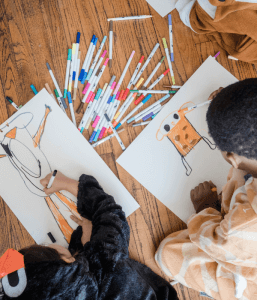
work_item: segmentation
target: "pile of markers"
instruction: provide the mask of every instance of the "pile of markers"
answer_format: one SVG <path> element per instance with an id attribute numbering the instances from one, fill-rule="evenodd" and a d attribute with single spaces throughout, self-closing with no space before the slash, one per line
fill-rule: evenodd
<path id="1" fill-rule="evenodd" d="M 124 151 L 125 147 L 122 142 L 116 130 L 126 122 L 128 123 L 143 121 L 140 125 L 147 125 L 146 119 L 154 118 L 162 108 L 162 106 L 175 91 L 173 90 L 169 91 L 165 90 L 161 91 L 151 90 L 170 72 L 173 84 L 175 84 L 171 61 L 174 61 L 172 39 L 172 35 L 171 16 L 169 15 L 170 53 L 165 39 L 163 37 L 163 43 L 169 68 L 162 74 L 150 85 L 150 82 L 159 69 L 165 58 L 163 57 L 146 80 L 142 76 L 145 69 L 160 46 L 161 44 L 157 43 L 144 63 L 144 56 L 141 57 L 125 90 L 120 90 L 127 72 L 135 53 L 133 50 L 118 81 L 116 76 L 112 76 L 109 82 L 105 83 L 103 87 L 97 89 L 99 82 L 109 61 L 109 67 L 111 67 L 112 57 L 112 53 L 113 21 L 131 19 L 144 19 L 152 16 L 141 16 L 110 19 L 109 42 L 109 58 L 106 58 L 108 52 L 103 50 L 107 37 L 105 35 L 94 57 L 94 53 L 97 46 L 98 38 L 93 34 L 83 65 L 80 71 L 80 53 L 79 49 L 80 41 L 80 34 L 78 31 L 76 42 L 72 44 L 72 48 L 68 49 L 68 53 L 64 92 L 62 93 L 56 80 L 49 64 L 47 66 L 55 86 L 55 94 L 61 107 L 65 113 L 67 107 L 64 99 L 68 97 L 68 101 L 73 123 L 76 125 L 73 103 L 77 96 L 78 81 L 85 86 L 83 92 L 83 98 L 79 107 L 77 113 L 81 111 L 85 104 L 87 104 L 86 108 L 78 128 L 81 133 L 86 129 L 92 126 L 94 130 L 89 140 L 90 143 L 95 142 L 94 147 L 99 144 L 115 136 Z M 167 94 L 156 102 L 139 113 L 135 115 L 138 110 L 144 106 L 154 93 L 163 94 Z M 136 106 L 130 113 L 126 115 L 126 111 L 133 101 Z M 48 91 L 54 97 L 48 85 L 46 86 Z M 173 85 L 172 88 L 180 88 Z M 134 124 L 134 126 L 139 126 L 139 124 Z M 119 104 L 123 101 L 122 105 Z"/>

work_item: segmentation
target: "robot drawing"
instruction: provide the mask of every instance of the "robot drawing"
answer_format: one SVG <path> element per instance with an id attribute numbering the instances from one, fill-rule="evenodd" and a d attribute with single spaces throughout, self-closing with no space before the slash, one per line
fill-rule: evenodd
<path id="1" fill-rule="evenodd" d="M 3 126 L 0 130 L 0 163 L 2 159 L 8 159 L 13 168 L 18 172 L 26 187 L 33 194 L 44 199 L 67 243 L 69 243 L 73 229 L 59 210 L 58 202 L 60 201 L 67 208 L 69 212 L 80 218 L 79 214 L 78 214 L 75 202 L 58 192 L 50 195 L 46 195 L 40 183 L 40 179 L 43 179 L 42 174 L 47 174 L 52 172 L 51 166 L 41 148 L 42 139 L 48 118 L 51 113 L 51 109 L 49 106 L 45 106 L 45 113 L 35 134 L 31 135 L 28 129 L 28 126 L 33 119 L 33 114 L 29 112 L 21 113 L 14 118 L 10 123 Z"/>
<path id="2" fill-rule="evenodd" d="M 216 149 L 216 145 L 212 143 L 209 139 L 201 135 L 188 120 L 185 115 L 189 112 L 186 108 L 182 110 L 182 108 L 186 103 L 181 106 L 179 110 L 171 112 L 162 122 L 156 134 L 157 141 L 162 141 L 166 136 L 177 150 L 181 158 L 182 163 L 186 170 L 186 175 L 188 176 L 192 173 L 192 169 L 188 163 L 185 158 L 192 149 L 202 140 L 209 146 L 211 150 Z"/>

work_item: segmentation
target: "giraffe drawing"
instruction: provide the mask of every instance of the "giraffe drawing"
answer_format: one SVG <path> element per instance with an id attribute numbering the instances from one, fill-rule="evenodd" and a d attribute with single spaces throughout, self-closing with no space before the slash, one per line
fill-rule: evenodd
<path id="1" fill-rule="evenodd" d="M 192 169 L 188 163 L 185 158 L 192 149 L 202 140 L 209 146 L 211 150 L 216 149 L 216 145 L 212 143 L 209 139 L 201 135 L 194 127 L 186 117 L 185 115 L 192 110 L 188 111 L 182 108 L 186 103 L 184 103 L 179 110 L 171 112 L 162 122 L 156 134 L 157 141 L 162 141 L 166 136 L 173 145 L 174 145 L 180 156 L 182 161 L 182 163 L 186 170 L 186 175 L 188 176 L 192 173 Z"/>
<path id="2" fill-rule="evenodd" d="M 44 199 L 67 243 L 69 243 L 73 229 L 59 210 L 58 201 L 60 201 L 67 208 L 69 212 L 80 218 L 76 207 L 76 203 L 59 192 L 50 195 L 46 195 L 40 183 L 40 179 L 43 179 L 42 174 L 47 174 L 53 171 L 40 146 L 41 144 L 48 118 L 51 114 L 51 109 L 49 106 L 45 106 L 45 113 L 34 135 L 31 135 L 28 129 L 28 126 L 33 119 L 33 113 L 27 112 L 18 114 L 10 123 L 3 126 L 0 130 L 0 164 L 2 159 L 8 159 L 11 165 L 16 169 L 28 190 L 35 195 Z"/>

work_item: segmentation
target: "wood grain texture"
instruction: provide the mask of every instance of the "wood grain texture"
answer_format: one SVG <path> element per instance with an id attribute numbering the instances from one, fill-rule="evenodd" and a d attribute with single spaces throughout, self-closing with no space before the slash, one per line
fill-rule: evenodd
<path id="1" fill-rule="evenodd" d="M 162 19 L 144 0 L 43 0 L 1 0 L 0 5 L 0 123 L 2 123 L 15 112 L 14 108 L 5 101 L 5 96 L 10 96 L 17 105 L 23 105 L 34 96 L 29 84 L 34 84 L 37 90 L 41 90 L 47 82 L 54 91 L 54 86 L 45 64 L 49 63 L 62 90 L 63 89 L 66 69 L 67 52 L 76 38 L 77 31 L 81 31 L 81 39 L 80 48 L 82 65 L 93 33 L 101 40 L 108 34 L 108 26 L 107 17 L 112 17 L 151 14 L 154 18 L 144 20 L 121 22 L 114 22 L 113 65 L 111 69 L 106 68 L 98 87 L 103 87 L 104 83 L 109 81 L 112 75 L 116 75 L 118 80 L 132 51 L 136 52 L 121 88 L 125 89 L 141 55 L 148 56 L 156 43 L 160 42 L 160 47 L 149 64 L 142 77 L 146 79 L 165 53 L 161 38 L 165 37 L 169 41 L 167 17 Z M 129 249 L 131 258 L 140 261 L 168 280 L 160 270 L 154 260 L 154 255 L 162 239 L 172 232 L 186 228 L 185 224 L 145 189 L 139 183 L 117 164 L 116 160 L 122 152 L 115 138 L 95 148 L 102 158 L 141 206 L 128 220 L 131 230 L 131 236 Z M 173 64 L 176 84 L 181 85 L 187 81 L 208 56 L 222 51 L 217 60 L 229 71 L 239 79 L 250 77 L 256 77 L 256 66 L 244 63 L 228 60 L 224 51 L 220 49 L 216 43 L 211 43 L 206 35 L 198 35 L 194 33 L 181 22 L 178 13 L 172 11 L 174 51 L 175 63 Z M 33 240 L 2 199 L 0 197 L 0 256 L 10 247 L 17 249 L 34 244 Z M 144 128 L 138 127 L 130 127 L 120 134 L 126 147 L 132 142 Z M 199 296 L 199 293 L 177 284 L 176 288 L 180 299 L 207 299 Z M 78 109 L 82 96 L 83 85 L 79 84 L 77 99 L 74 103 L 74 110 Z M 164 71 L 168 68 L 166 59 L 152 80 L 154 80 Z M 163 84 L 171 84 L 171 78 L 167 76 L 154 88 L 161 89 Z M 92 132 L 90 127 L 89 131 L 84 131 L 83 135 L 88 139 Z M 76 122 L 80 122 L 83 112 L 76 114 Z M 154 95 L 148 105 L 158 99 L 158 95 Z M 108 51 L 108 39 L 104 48 Z M 127 112 L 134 108 L 133 103 Z"/>

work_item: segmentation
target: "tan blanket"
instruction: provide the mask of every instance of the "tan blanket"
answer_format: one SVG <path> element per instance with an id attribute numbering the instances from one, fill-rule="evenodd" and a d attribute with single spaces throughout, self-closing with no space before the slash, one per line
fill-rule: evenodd
<path id="1" fill-rule="evenodd" d="M 231 55 L 245 62 L 257 63 L 257 3 L 253 3 L 231 0 L 227 0 L 223 2 L 216 0 L 208 0 L 212 5 L 217 6 L 217 8 L 214 19 L 205 11 L 197 1 L 193 5 L 190 15 L 190 24 L 194 31 L 200 34 L 207 34 L 211 40 L 216 42 Z"/>

